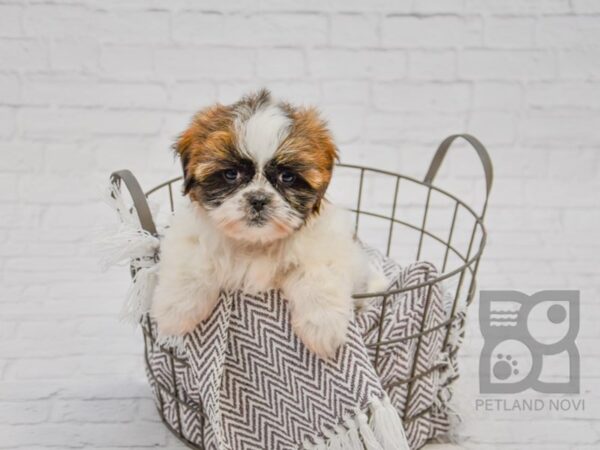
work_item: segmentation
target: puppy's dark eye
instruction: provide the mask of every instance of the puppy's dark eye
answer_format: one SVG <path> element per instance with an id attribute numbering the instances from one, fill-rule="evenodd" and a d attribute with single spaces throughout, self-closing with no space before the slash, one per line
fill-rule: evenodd
<path id="1" fill-rule="evenodd" d="M 239 175 L 239 171 L 236 169 L 227 169 L 223 171 L 223 176 L 225 180 L 229 183 L 235 183 L 238 179 Z"/>
<path id="2" fill-rule="evenodd" d="M 288 170 L 284 170 L 280 172 L 279 176 L 279 180 L 282 184 L 287 185 L 291 185 L 296 179 L 296 175 L 292 172 Z"/>

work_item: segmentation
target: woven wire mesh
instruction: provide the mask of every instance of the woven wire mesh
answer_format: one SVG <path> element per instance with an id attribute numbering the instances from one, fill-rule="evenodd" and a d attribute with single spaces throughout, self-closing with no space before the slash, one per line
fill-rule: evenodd
<path id="1" fill-rule="evenodd" d="M 340 203 L 354 213 L 354 228 L 362 241 L 402 264 L 426 259 L 440 269 L 441 274 L 417 285 L 385 291 L 356 294 L 354 298 L 383 298 L 377 340 L 367 346 L 375 350 L 374 367 L 378 371 L 381 350 L 411 340 L 416 340 L 415 359 L 419 357 L 422 337 L 443 328 L 445 335 L 442 351 L 452 354 L 458 350 L 457 346 L 450 347 L 450 331 L 463 329 L 465 314 L 460 314 L 473 300 L 476 288 L 476 277 L 480 260 L 486 241 L 486 231 L 483 224 L 491 182 L 491 171 L 486 173 L 488 184 L 484 203 L 480 213 L 451 193 L 433 185 L 430 180 L 423 181 L 393 172 L 355 165 L 338 164 L 329 197 L 341 196 Z M 146 371 L 157 400 L 160 417 L 171 432 L 190 448 L 199 449 L 204 448 L 183 434 L 183 417 L 193 417 L 202 424 L 205 418 L 201 402 L 191 398 L 182 387 L 180 374 L 188 369 L 186 361 L 176 355 L 172 349 L 162 345 L 157 340 L 157 331 L 147 314 L 141 321 L 144 338 Z M 386 340 L 382 338 L 383 320 L 391 295 L 426 289 L 425 311 L 419 332 L 398 339 Z M 429 328 L 425 327 L 432 287 L 441 282 L 451 297 L 446 320 Z M 179 188 L 181 176 L 160 184 L 145 193 L 147 198 L 167 204 L 170 214 L 175 210 L 174 194 Z M 417 365 L 413 363 L 411 376 L 394 384 L 407 384 L 407 405 L 413 396 L 414 381 L 440 369 L 440 365 L 435 365 L 422 372 L 417 372 Z M 164 356 L 170 369 L 171 380 L 160 380 L 154 372 L 149 358 L 158 353 Z M 415 419 L 415 417 L 404 417 L 405 422 Z M 427 408 L 418 415 L 426 413 Z M 453 382 L 451 377 L 446 383 Z"/>

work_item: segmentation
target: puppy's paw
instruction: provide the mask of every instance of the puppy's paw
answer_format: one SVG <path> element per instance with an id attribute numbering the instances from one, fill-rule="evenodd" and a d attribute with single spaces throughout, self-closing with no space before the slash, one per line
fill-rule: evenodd
<path id="1" fill-rule="evenodd" d="M 178 296 L 174 295 L 166 296 L 161 294 L 160 285 L 155 296 L 151 312 L 152 317 L 155 319 L 160 334 L 164 335 L 181 336 L 186 334 L 194 330 L 198 324 L 208 318 L 214 309 L 218 300 L 218 294 L 214 293 L 210 294 L 206 293 L 192 296 Z"/>
<path id="2" fill-rule="evenodd" d="M 386 290 L 390 286 L 390 282 L 382 271 L 378 268 L 372 267 L 369 273 L 368 279 L 367 281 L 366 292 L 372 293 L 373 292 L 382 292 Z"/>
<path id="3" fill-rule="evenodd" d="M 351 318 L 347 311 L 332 309 L 328 310 L 324 309 L 320 309 L 307 313 L 295 314 L 292 325 L 296 333 L 300 339 L 310 351 L 325 359 L 329 359 L 335 357 L 338 348 L 344 344 L 346 340 L 348 328 Z"/>

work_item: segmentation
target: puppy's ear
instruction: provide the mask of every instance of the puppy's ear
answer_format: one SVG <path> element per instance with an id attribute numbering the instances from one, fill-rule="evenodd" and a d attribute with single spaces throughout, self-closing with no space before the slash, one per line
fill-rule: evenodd
<path id="1" fill-rule="evenodd" d="M 318 110 L 313 107 L 309 107 L 296 110 L 294 116 L 299 135 L 304 137 L 310 144 L 311 149 L 310 153 L 312 162 L 322 170 L 332 170 L 335 161 L 339 160 L 337 145 L 336 146 L 331 132 L 326 121 L 321 116 Z"/>
<path id="2" fill-rule="evenodd" d="M 193 141 L 194 127 L 192 124 L 183 134 L 182 132 L 177 141 L 172 147 L 179 157 L 182 165 L 183 176 L 184 180 L 183 187 L 183 191 L 184 195 L 187 195 L 193 185 L 193 177 L 190 169 L 191 151 Z"/>
<path id="3" fill-rule="evenodd" d="M 231 128 L 233 117 L 230 108 L 217 104 L 200 111 L 195 115 L 188 129 L 181 134 L 173 147 L 181 160 L 184 178 L 184 195 L 188 194 L 196 181 L 194 174 L 194 168 L 203 157 L 206 154 L 210 152 L 209 138 L 216 133 Z"/>
<path id="4" fill-rule="evenodd" d="M 338 149 L 326 122 L 321 116 L 316 108 L 310 108 L 291 109 L 295 124 L 292 134 L 295 148 L 302 149 L 302 160 L 314 169 L 304 174 L 306 179 L 319 194 L 314 206 L 313 211 L 318 212 L 330 181 L 335 162 L 339 160 Z"/>

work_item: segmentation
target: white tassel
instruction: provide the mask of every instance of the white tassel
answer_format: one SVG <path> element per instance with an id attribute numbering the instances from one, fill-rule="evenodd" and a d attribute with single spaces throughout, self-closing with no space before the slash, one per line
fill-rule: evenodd
<path id="1" fill-rule="evenodd" d="M 103 271 L 114 265 L 119 263 L 128 262 L 132 259 L 143 257 L 152 257 L 159 248 L 160 242 L 158 238 L 130 223 L 121 223 L 118 228 L 103 233 L 96 236 L 93 246 L 100 257 L 100 263 Z"/>
<path id="2" fill-rule="evenodd" d="M 306 441 L 303 444 L 303 449 L 310 450 L 364 450 L 363 444 L 359 435 L 358 429 L 356 421 L 348 417 L 346 417 L 343 423 L 336 426 L 330 430 L 325 430 L 323 433 L 325 439 L 318 438 L 315 444 L 313 445 Z M 364 425 L 368 428 L 367 418 L 364 415 Z"/>
<path id="3" fill-rule="evenodd" d="M 357 424 L 366 450 L 384 450 L 378 442 L 373 432 L 369 426 L 367 416 L 361 411 L 356 417 Z M 387 447 L 385 450 L 388 450 Z"/>
<path id="4" fill-rule="evenodd" d="M 157 344 L 174 350 L 176 356 L 182 357 L 186 357 L 184 341 L 184 336 L 164 335 L 158 334 L 156 341 Z"/>
<path id="5" fill-rule="evenodd" d="M 455 313 L 455 317 L 457 317 L 453 322 L 448 325 L 448 348 L 452 349 L 456 349 L 460 347 L 464 339 L 464 335 L 462 335 L 464 330 L 464 320 L 466 311 L 458 307 Z"/>
<path id="6" fill-rule="evenodd" d="M 157 282 L 157 274 L 158 264 L 151 267 L 142 267 L 138 269 L 133 280 L 133 283 L 129 290 L 124 304 L 122 308 L 120 316 L 121 320 L 135 324 L 141 319 L 142 315 L 150 311 L 153 293 Z"/>
<path id="7" fill-rule="evenodd" d="M 325 442 L 322 438 L 317 438 L 314 446 L 310 448 L 313 450 L 327 450 L 327 446 Z"/>
<path id="8" fill-rule="evenodd" d="M 306 438 L 303 442 L 302 446 L 302 450 L 315 450 L 319 444 L 320 443 L 321 443 L 320 441 L 314 444 L 312 443 L 307 439 Z"/>
<path id="9" fill-rule="evenodd" d="M 153 293 L 157 282 L 157 253 L 161 242 L 157 237 L 142 229 L 134 209 L 127 206 L 120 189 L 114 184 L 110 183 L 103 196 L 106 203 L 115 210 L 121 222 L 119 226 L 96 237 L 94 246 L 100 255 L 101 264 L 104 269 L 119 263 L 130 263 L 135 274 L 120 314 L 120 319 L 137 324 L 143 315 L 150 311 Z"/>
<path id="10" fill-rule="evenodd" d="M 363 450 L 364 448 L 359 435 L 358 428 L 356 422 L 352 419 L 348 417 L 344 422 L 345 427 L 348 429 L 347 434 L 347 450 Z M 346 450 L 346 448 L 343 449 Z"/>
<path id="11" fill-rule="evenodd" d="M 355 447 L 355 443 L 351 441 L 350 434 L 349 436 L 348 431 L 349 430 L 343 429 L 340 436 L 339 437 L 339 446 L 340 450 L 353 450 L 357 447 Z"/>
<path id="12" fill-rule="evenodd" d="M 386 395 L 381 402 L 377 397 L 372 400 L 370 405 L 371 411 L 371 425 L 378 442 L 382 445 L 385 450 L 410 450 L 405 434 L 403 426 L 397 412 Z"/>
<path id="13" fill-rule="evenodd" d="M 345 450 L 341 447 L 340 438 L 340 434 L 338 430 L 337 429 L 333 431 L 325 431 L 323 434 L 325 435 L 326 441 L 326 446 L 327 450 Z"/>
<path id="14" fill-rule="evenodd" d="M 103 189 L 102 196 L 103 201 L 112 209 L 115 211 L 120 221 L 128 224 L 140 226 L 139 220 L 137 217 L 133 208 L 127 206 L 124 199 L 120 187 L 119 189 L 115 183 L 109 183 L 108 187 Z"/>

